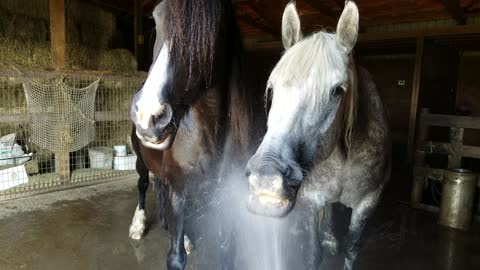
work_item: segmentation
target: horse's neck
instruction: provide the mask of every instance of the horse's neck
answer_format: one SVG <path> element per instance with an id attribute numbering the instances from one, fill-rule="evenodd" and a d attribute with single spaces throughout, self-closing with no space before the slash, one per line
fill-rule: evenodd
<path id="1" fill-rule="evenodd" d="M 198 123 L 195 126 L 199 127 L 199 131 L 205 143 L 208 143 L 210 147 L 217 145 L 224 135 L 225 118 L 227 114 L 226 109 L 226 98 L 222 91 L 221 87 L 213 87 L 208 89 L 206 93 L 198 100 L 191 110 L 193 116 L 193 120 Z"/>
<path id="2" fill-rule="evenodd" d="M 358 89 L 357 112 L 354 128 L 354 134 L 351 142 L 354 142 L 364 135 L 368 134 L 374 128 L 387 126 L 387 119 L 381 98 L 371 75 L 367 70 L 361 67 L 358 67 Z"/>

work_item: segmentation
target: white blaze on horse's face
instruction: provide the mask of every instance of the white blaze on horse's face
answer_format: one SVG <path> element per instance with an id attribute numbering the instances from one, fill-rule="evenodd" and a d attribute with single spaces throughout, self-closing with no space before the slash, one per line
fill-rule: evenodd
<path id="1" fill-rule="evenodd" d="M 160 52 L 149 72 L 148 77 L 143 86 L 141 95 L 136 104 L 138 109 L 137 114 L 137 121 L 141 128 L 148 129 L 152 124 L 152 116 L 162 114 L 165 105 L 161 101 L 164 94 L 163 92 L 168 79 L 169 51 L 169 47 L 166 41 L 161 48 Z"/>

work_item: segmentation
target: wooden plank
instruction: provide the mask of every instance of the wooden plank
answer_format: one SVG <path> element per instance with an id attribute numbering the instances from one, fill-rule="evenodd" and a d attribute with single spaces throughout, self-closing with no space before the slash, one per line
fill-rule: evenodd
<path id="1" fill-rule="evenodd" d="M 397 40 L 406 39 L 414 39 L 420 37 L 426 37 L 430 38 L 437 37 L 443 37 L 465 35 L 469 35 L 480 34 L 480 24 L 473 24 L 471 25 L 466 25 L 452 26 L 442 27 L 430 29 L 410 31 L 403 31 L 381 32 L 377 32 L 363 33 L 359 35 L 358 43 L 363 43 L 375 41 Z"/>
<path id="2" fill-rule="evenodd" d="M 274 28 L 269 25 L 260 17 L 259 17 L 255 19 L 249 16 L 240 14 L 241 15 L 237 15 L 237 19 L 246 23 L 250 25 L 251 26 L 271 35 L 276 38 L 280 38 L 280 33 L 274 29 Z"/>
<path id="3" fill-rule="evenodd" d="M 396 41 L 403 40 L 414 40 L 423 37 L 429 38 L 444 37 L 466 36 L 469 35 L 480 35 L 480 24 L 474 24 L 470 25 L 464 25 L 441 27 L 430 29 L 410 31 L 399 31 L 377 32 L 372 32 L 360 33 L 357 44 L 363 46 L 368 46 L 369 43 L 376 42 Z M 256 38 L 257 42 L 253 42 L 256 40 L 247 38 L 249 40 L 247 49 L 269 49 L 282 48 L 282 42 L 279 40 L 271 40 L 267 37 L 263 38 Z M 269 40 L 265 42 L 261 40 Z M 305 33 L 306 36 L 309 33 Z"/>
<path id="4" fill-rule="evenodd" d="M 447 127 L 465 128 L 472 129 L 480 129 L 480 117 L 466 116 L 443 115 L 437 114 L 422 114 L 421 117 L 421 122 L 426 125 L 432 126 Z"/>
<path id="5" fill-rule="evenodd" d="M 461 168 L 462 155 L 463 149 L 463 139 L 464 129 L 462 128 L 450 128 L 450 145 L 448 153 L 448 167 L 451 168 Z"/>
<path id="6" fill-rule="evenodd" d="M 417 150 L 423 152 L 430 154 L 448 154 L 450 148 L 450 144 L 448 143 L 437 142 L 427 141 L 424 146 L 419 149 L 421 150 Z M 480 147 L 476 146 L 468 146 L 464 145 L 463 147 L 462 145 L 462 157 L 476 158 L 480 159 Z"/>
<path id="7" fill-rule="evenodd" d="M 134 0 L 134 49 L 135 57 L 137 61 L 139 67 L 142 67 L 144 55 L 144 46 L 145 40 L 144 42 L 143 27 L 143 5 L 142 0 Z"/>
<path id="8" fill-rule="evenodd" d="M 254 11 L 257 16 L 258 16 L 257 23 L 257 24 L 261 25 L 261 30 L 266 32 L 271 35 L 278 38 L 281 38 L 281 24 L 280 24 L 273 20 L 271 15 L 267 10 L 265 13 L 265 8 L 261 8 L 259 5 L 263 4 L 258 1 L 253 0 L 249 0 L 245 2 L 253 12 Z"/>
<path id="9" fill-rule="evenodd" d="M 415 134 L 417 113 L 418 102 L 418 98 L 420 89 L 420 85 L 422 65 L 423 54 L 424 48 L 424 38 L 420 36 L 417 40 L 416 50 L 415 65 L 413 77 L 412 93 L 410 110 L 409 123 L 407 143 L 407 159 L 408 163 L 412 164 L 413 155 Z"/>
<path id="10" fill-rule="evenodd" d="M 343 5 L 338 11 L 333 10 L 327 6 L 324 2 L 316 0 L 309 0 L 307 1 L 306 1 L 308 5 L 315 9 L 317 12 L 321 14 L 320 17 L 327 22 L 327 25 L 333 25 L 333 26 L 337 25 L 338 19 L 340 16 L 343 9 Z"/>
<path id="11" fill-rule="evenodd" d="M 429 154 L 448 154 L 449 148 L 450 148 L 450 144 L 449 143 L 435 142 L 430 141 L 426 142 L 422 150 Z"/>
<path id="12" fill-rule="evenodd" d="M 129 121 L 130 119 L 129 112 L 108 111 L 98 111 L 96 112 L 95 113 L 95 121 L 99 122 L 118 121 Z"/>
<path id="13" fill-rule="evenodd" d="M 460 2 L 459 0 L 443 0 L 439 1 L 442 2 L 447 9 L 451 16 L 456 20 L 458 24 L 465 25 L 466 23 L 465 13 L 461 7 Z"/>
<path id="14" fill-rule="evenodd" d="M 50 0 L 50 19 L 51 41 L 52 61 L 52 65 L 54 69 L 61 70 L 65 68 L 66 45 L 65 22 L 65 9 L 64 0 Z"/>
<path id="15" fill-rule="evenodd" d="M 480 159 L 480 147 L 474 146 L 463 146 L 463 157 L 467 157 Z"/>
<path id="16" fill-rule="evenodd" d="M 121 121 L 125 121 L 130 120 L 129 112 L 108 111 L 95 111 L 95 122 Z M 10 125 L 23 124 L 28 121 L 28 117 L 27 113 L 2 113 L 0 116 L 0 124 L 5 125 Z"/>

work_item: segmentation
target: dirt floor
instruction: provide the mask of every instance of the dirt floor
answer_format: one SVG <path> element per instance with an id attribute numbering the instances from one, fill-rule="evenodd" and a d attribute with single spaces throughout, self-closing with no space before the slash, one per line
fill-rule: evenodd
<path id="1" fill-rule="evenodd" d="M 149 232 L 143 240 L 135 241 L 128 238 L 128 230 L 132 215 L 136 205 L 136 179 L 130 179 L 100 185 L 3 202 L 0 202 L 0 269 L 47 269 L 51 270 L 90 269 L 166 269 L 165 258 L 168 248 L 168 235 L 159 227 L 154 214 L 154 206 L 151 199 L 148 208 Z M 452 270 L 457 269 L 480 269 L 480 227 L 477 222 L 468 233 L 445 228 L 436 224 L 436 214 L 409 209 L 397 196 L 391 196 L 387 194 L 401 194 L 393 183 L 388 189 L 382 203 L 367 228 L 365 244 L 357 263 L 357 269 L 405 270 L 426 269 Z M 209 258 L 197 256 L 194 252 L 188 259 L 188 269 L 208 269 Z M 340 269 L 342 258 L 338 256 L 326 258 L 322 269 Z M 149 199 L 154 195 L 149 191 Z"/>

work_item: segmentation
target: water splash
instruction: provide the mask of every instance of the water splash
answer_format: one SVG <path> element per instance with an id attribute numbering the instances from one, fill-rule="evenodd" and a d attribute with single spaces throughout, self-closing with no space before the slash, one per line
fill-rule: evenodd
<path id="1" fill-rule="evenodd" d="M 193 211 L 196 215 L 192 219 L 197 223 L 192 226 L 198 231 L 203 226 L 202 240 L 210 239 L 210 243 L 206 245 L 209 252 L 219 251 L 217 256 L 203 255 L 215 258 L 218 269 L 279 270 L 298 269 L 315 269 L 311 266 L 315 263 L 315 253 L 318 249 L 318 241 L 315 240 L 316 234 L 315 212 L 308 207 L 295 207 L 291 213 L 283 218 L 270 218 L 252 214 L 246 209 L 246 201 L 248 194 L 248 189 L 246 181 L 243 176 L 243 171 L 238 170 L 231 173 L 228 177 L 217 182 L 216 186 L 211 193 L 198 192 L 200 187 L 196 187 L 197 193 L 204 194 L 208 199 Z M 228 260 L 232 265 L 224 266 Z"/>

